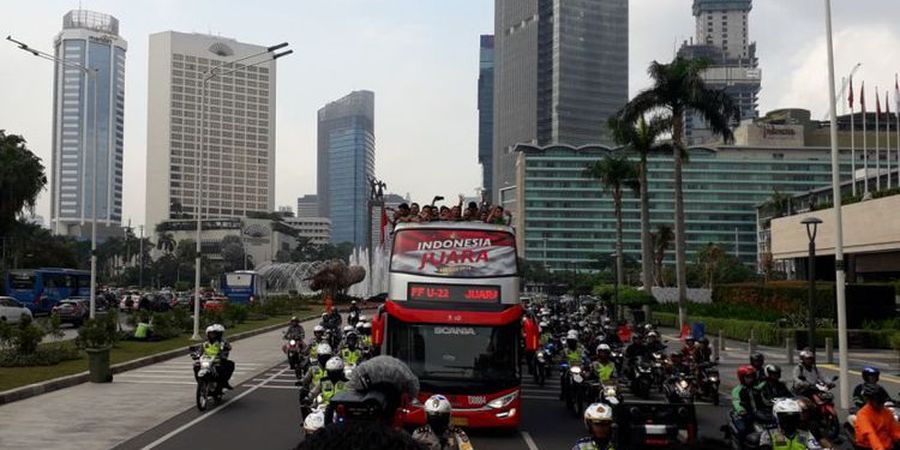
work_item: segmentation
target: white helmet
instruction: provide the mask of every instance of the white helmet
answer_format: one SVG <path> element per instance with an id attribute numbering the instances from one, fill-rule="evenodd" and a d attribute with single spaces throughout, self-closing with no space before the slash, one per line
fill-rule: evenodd
<path id="1" fill-rule="evenodd" d="M 343 333 L 348 333 L 354 330 L 354 327 L 351 325 L 345 325 L 342 330 Z"/>
<path id="2" fill-rule="evenodd" d="M 585 426 L 589 428 L 591 424 L 594 424 L 613 421 L 613 411 L 611 407 L 602 403 L 593 403 L 585 409 L 584 416 L 583 415 Z"/>
<path id="3" fill-rule="evenodd" d="M 578 338 L 578 333 L 576 330 L 572 329 L 567 332 L 566 340 L 567 339 L 573 339 L 577 340 Z"/>
<path id="4" fill-rule="evenodd" d="M 314 433 L 325 426 L 325 418 L 324 413 L 320 410 L 315 410 L 306 416 L 304 420 L 303 425 L 304 430 L 308 435 Z"/>
<path id="5" fill-rule="evenodd" d="M 359 322 L 364 322 L 368 320 L 367 316 L 363 315 L 360 315 L 358 319 Z"/>
<path id="6" fill-rule="evenodd" d="M 441 414 L 450 414 L 452 410 L 452 407 L 448 399 L 444 395 L 436 394 L 428 398 L 425 403 L 424 407 L 426 414 L 430 415 Z"/>
<path id="7" fill-rule="evenodd" d="M 776 400 L 773 406 L 773 413 L 776 417 L 780 414 L 801 414 L 801 407 L 798 401 L 792 398 L 782 398 Z"/>
<path id="8" fill-rule="evenodd" d="M 809 349 L 805 349 L 800 351 L 799 356 L 802 359 L 810 358 L 814 358 L 815 354 Z"/>
<path id="9" fill-rule="evenodd" d="M 330 345 L 326 343 L 321 343 L 316 346 L 316 351 L 317 355 L 329 355 L 333 354 L 333 351 Z"/>
<path id="10" fill-rule="evenodd" d="M 210 324 L 206 329 L 206 333 L 215 332 L 217 332 L 224 333 L 225 329 L 224 325 L 218 324 Z"/>
<path id="11" fill-rule="evenodd" d="M 216 328 L 215 324 L 208 326 L 205 331 L 207 333 L 209 333 L 217 331 Z"/>
<path id="12" fill-rule="evenodd" d="M 313 328 L 313 332 L 315 333 L 324 332 L 325 330 L 325 328 L 321 325 L 317 325 Z"/>
<path id="13" fill-rule="evenodd" d="M 343 372 L 344 368 L 344 363 L 342 359 L 338 356 L 334 356 L 329 359 L 326 363 L 325 369 L 329 372 L 336 372 L 338 371 Z"/>
<path id="14" fill-rule="evenodd" d="M 596 350 L 596 352 L 604 351 L 609 352 L 611 352 L 611 348 L 608 344 L 604 343 L 600 343 L 602 344 L 599 344 Z"/>

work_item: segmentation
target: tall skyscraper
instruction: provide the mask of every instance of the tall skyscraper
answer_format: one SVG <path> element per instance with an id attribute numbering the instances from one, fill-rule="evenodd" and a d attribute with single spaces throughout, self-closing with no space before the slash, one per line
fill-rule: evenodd
<path id="1" fill-rule="evenodd" d="M 626 103 L 628 95 L 628 0 L 495 0 L 495 58 L 493 162 L 493 199 L 507 205 L 512 205 L 515 194 L 515 148 L 518 143 L 583 145 L 590 143 L 611 143 L 606 127 L 607 119 Z"/>
<path id="2" fill-rule="evenodd" d="M 686 58 L 706 58 L 711 64 L 704 72 L 703 78 L 710 87 L 722 90 L 731 95 L 739 107 L 742 120 L 758 118 L 758 97 L 761 87 L 761 73 L 756 55 L 756 44 L 749 41 L 749 28 L 748 17 L 752 7 L 752 0 L 693 0 L 693 14 L 696 20 L 696 42 L 685 43 L 679 51 L 679 56 Z M 701 117 L 695 114 L 687 114 L 685 122 L 685 140 L 690 145 L 703 144 L 713 140 L 713 135 Z"/>
<path id="3" fill-rule="evenodd" d="M 493 189 L 493 158 L 492 154 L 493 142 L 494 63 L 494 35 L 482 35 L 480 38 L 478 92 L 479 128 L 478 133 L 478 160 L 482 167 L 482 185 L 485 195 L 490 196 Z"/>
<path id="4" fill-rule="evenodd" d="M 264 56 L 224 67 L 219 73 L 238 67 L 242 69 L 226 75 L 213 77 L 207 84 L 205 124 L 203 133 L 204 151 L 200 159 L 202 77 L 212 69 L 247 56 L 266 52 L 266 47 L 217 36 L 168 31 L 150 35 L 149 51 L 147 179 L 146 220 L 151 230 L 160 222 L 169 219 L 196 217 L 198 168 L 202 167 L 202 218 L 244 217 L 250 212 L 269 212 L 274 211 L 276 62 L 271 61 L 258 65 L 244 65 L 264 60 Z"/>
<path id="5" fill-rule="evenodd" d="M 84 10 L 72 10 L 63 17 L 63 30 L 55 38 L 55 56 L 68 62 L 96 70 L 96 76 L 89 75 L 73 66 L 55 64 L 51 177 L 51 229 L 57 234 L 88 238 L 90 234 L 90 224 L 94 214 L 93 189 L 96 175 L 96 191 L 98 234 L 101 237 L 116 233 L 122 217 L 122 201 L 124 122 L 124 77 L 127 42 L 119 36 L 119 21 L 110 15 Z"/>
<path id="6" fill-rule="evenodd" d="M 326 217 L 332 220 L 332 243 L 351 242 L 360 247 L 368 247 L 368 201 L 370 193 L 369 180 L 374 177 L 375 142 L 374 127 L 374 92 L 364 91 L 355 91 L 340 99 L 327 104 L 318 111 L 317 147 L 317 197 L 320 217 Z"/>
<path id="7" fill-rule="evenodd" d="M 318 199 L 316 194 L 307 194 L 297 199 L 297 217 L 306 218 L 319 217 Z"/>

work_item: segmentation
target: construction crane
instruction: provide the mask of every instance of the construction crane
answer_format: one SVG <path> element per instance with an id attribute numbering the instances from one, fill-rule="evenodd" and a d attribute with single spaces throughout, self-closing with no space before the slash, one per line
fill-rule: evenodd
<path id="1" fill-rule="evenodd" d="M 858 62 L 853 68 L 850 73 L 848 77 L 842 77 L 842 87 L 836 95 L 836 104 L 841 105 L 841 110 L 842 114 L 846 112 L 847 104 L 843 100 L 846 96 L 849 85 L 849 81 L 856 72 L 858 71 L 862 64 Z M 823 121 L 827 121 L 830 120 L 830 111 L 823 116 Z M 826 110 L 830 110 L 830 108 L 826 108 Z"/>

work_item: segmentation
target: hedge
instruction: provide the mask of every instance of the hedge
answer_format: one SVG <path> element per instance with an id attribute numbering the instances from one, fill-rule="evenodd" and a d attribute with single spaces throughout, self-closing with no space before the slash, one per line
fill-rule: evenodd
<path id="1" fill-rule="evenodd" d="M 808 285 L 801 281 L 786 281 L 782 282 L 771 282 L 766 284 L 752 283 L 742 283 L 716 286 L 712 294 L 712 303 L 740 305 L 758 308 L 763 307 L 768 311 L 776 312 L 783 315 L 805 312 L 808 301 Z M 816 297 L 814 301 L 814 308 L 817 316 L 833 319 L 836 317 L 836 304 L 833 291 L 833 284 L 818 283 L 816 287 Z"/>

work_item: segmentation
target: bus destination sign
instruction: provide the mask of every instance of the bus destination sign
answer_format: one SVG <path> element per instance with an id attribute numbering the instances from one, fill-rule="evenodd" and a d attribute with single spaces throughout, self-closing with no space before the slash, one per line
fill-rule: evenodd
<path id="1" fill-rule="evenodd" d="M 408 301 L 437 301 L 460 302 L 494 303 L 498 303 L 500 299 L 500 286 L 461 285 L 452 284 L 408 283 Z"/>

